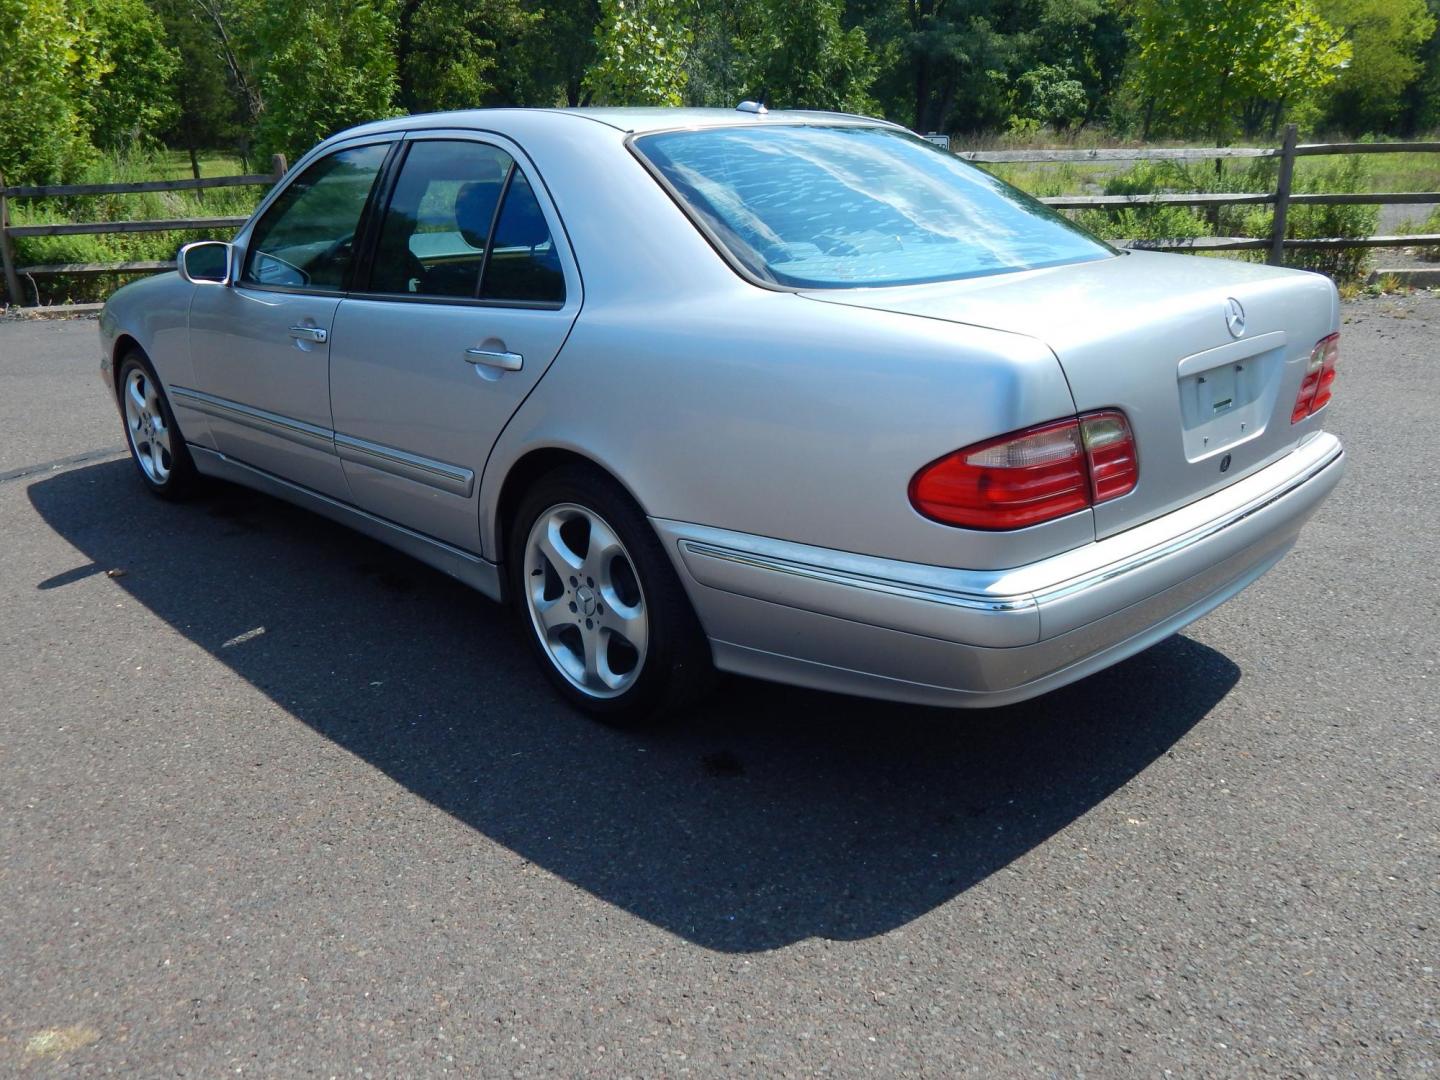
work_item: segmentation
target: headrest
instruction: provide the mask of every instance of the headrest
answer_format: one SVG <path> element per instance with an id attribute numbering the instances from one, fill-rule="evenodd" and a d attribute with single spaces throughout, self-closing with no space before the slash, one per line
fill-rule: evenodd
<path id="1" fill-rule="evenodd" d="M 496 247 L 533 247 L 545 243 L 551 236 L 541 209 L 528 185 L 512 184 L 501 219 L 497 226 Z"/>
<path id="2" fill-rule="evenodd" d="M 455 209 L 457 227 L 467 244 L 475 248 L 485 247 L 501 188 L 501 180 L 468 181 L 457 190 Z"/>

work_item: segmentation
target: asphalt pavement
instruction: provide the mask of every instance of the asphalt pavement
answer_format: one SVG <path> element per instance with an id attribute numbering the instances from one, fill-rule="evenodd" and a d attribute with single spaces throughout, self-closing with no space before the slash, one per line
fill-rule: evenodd
<path id="1" fill-rule="evenodd" d="M 1347 441 L 1350 473 L 1278 569 L 1189 630 L 1110 670 L 1034 702 L 987 713 L 929 712 L 730 679 L 679 731 L 643 737 L 607 731 L 558 705 L 502 610 L 403 556 L 268 498 L 225 486 L 185 506 L 148 498 L 122 453 L 118 418 L 98 379 L 94 322 L 0 322 L 0 1075 L 352 1076 L 523 1075 L 1427 1076 L 1440 1072 L 1440 557 L 1440 296 L 1347 303 L 1332 428 Z"/>

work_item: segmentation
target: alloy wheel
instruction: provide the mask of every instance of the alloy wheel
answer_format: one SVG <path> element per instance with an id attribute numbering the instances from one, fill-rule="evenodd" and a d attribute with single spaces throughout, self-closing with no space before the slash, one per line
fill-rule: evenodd
<path id="1" fill-rule="evenodd" d="M 123 396 L 127 434 L 134 457 L 148 479 L 158 486 L 163 486 L 169 479 L 173 465 L 171 434 L 160 404 L 159 390 L 153 378 L 142 368 L 137 366 L 130 369 L 125 378 Z"/>
<path id="2" fill-rule="evenodd" d="M 622 695 L 640 677 L 649 644 L 649 618 L 645 597 L 631 556 L 613 528 L 593 511 L 574 502 L 551 506 L 533 521 L 525 547 L 524 586 L 527 608 L 536 634 L 550 662 L 579 691 L 598 700 Z"/>

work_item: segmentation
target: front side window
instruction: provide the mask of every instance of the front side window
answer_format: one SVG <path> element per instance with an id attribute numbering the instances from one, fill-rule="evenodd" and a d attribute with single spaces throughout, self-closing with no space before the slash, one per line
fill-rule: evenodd
<path id="1" fill-rule="evenodd" d="M 343 292 L 354 256 L 355 233 L 390 145 L 374 144 L 335 152 L 314 163 L 279 196 L 254 228 L 242 280 L 254 284 L 332 293 Z"/>
<path id="2" fill-rule="evenodd" d="M 632 145 L 660 173 L 686 209 L 748 273 L 761 280 L 799 289 L 897 285 L 949 280 L 1112 257 L 1113 250 L 1035 200 L 908 132 L 886 127 L 774 125 L 739 128 L 716 128 L 656 133 L 637 138 Z"/>

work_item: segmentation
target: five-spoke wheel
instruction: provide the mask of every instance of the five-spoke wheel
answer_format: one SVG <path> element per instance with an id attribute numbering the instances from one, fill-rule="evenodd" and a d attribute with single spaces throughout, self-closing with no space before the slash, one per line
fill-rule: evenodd
<path id="1" fill-rule="evenodd" d="M 160 407 L 158 385 L 143 367 L 136 365 L 128 368 L 124 381 L 122 396 L 129 445 L 137 463 L 148 478 L 157 485 L 164 485 L 169 478 L 174 460 L 171 445 L 171 433 Z"/>
<path id="2" fill-rule="evenodd" d="M 577 463 L 559 467 L 533 483 L 508 518 L 509 585 L 531 642 L 551 680 L 573 704 L 607 722 L 622 725 L 645 724 L 674 717 L 709 687 L 713 673 L 708 645 L 674 569 L 646 515 L 614 480 L 594 467 Z"/>
<path id="3" fill-rule="evenodd" d="M 643 667 L 649 639 L 649 621 L 644 594 L 631 557 L 611 526 L 594 511 L 571 502 L 553 506 L 533 521 L 525 549 L 526 601 L 534 629 L 554 666 L 583 694 L 606 699 L 622 693 L 637 679 Z"/>
<path id="4" fill-rule="evenodd" d="M 168 499 L 181 499 L 193 489 L 197 476 L 191 456 L 177 427 L 163 388 L 147 358 L 137 350 L 132 350 L 121 359 L 117 382 L 118 399 L 128 448 L 141 477 L 152 492 Z"/>

